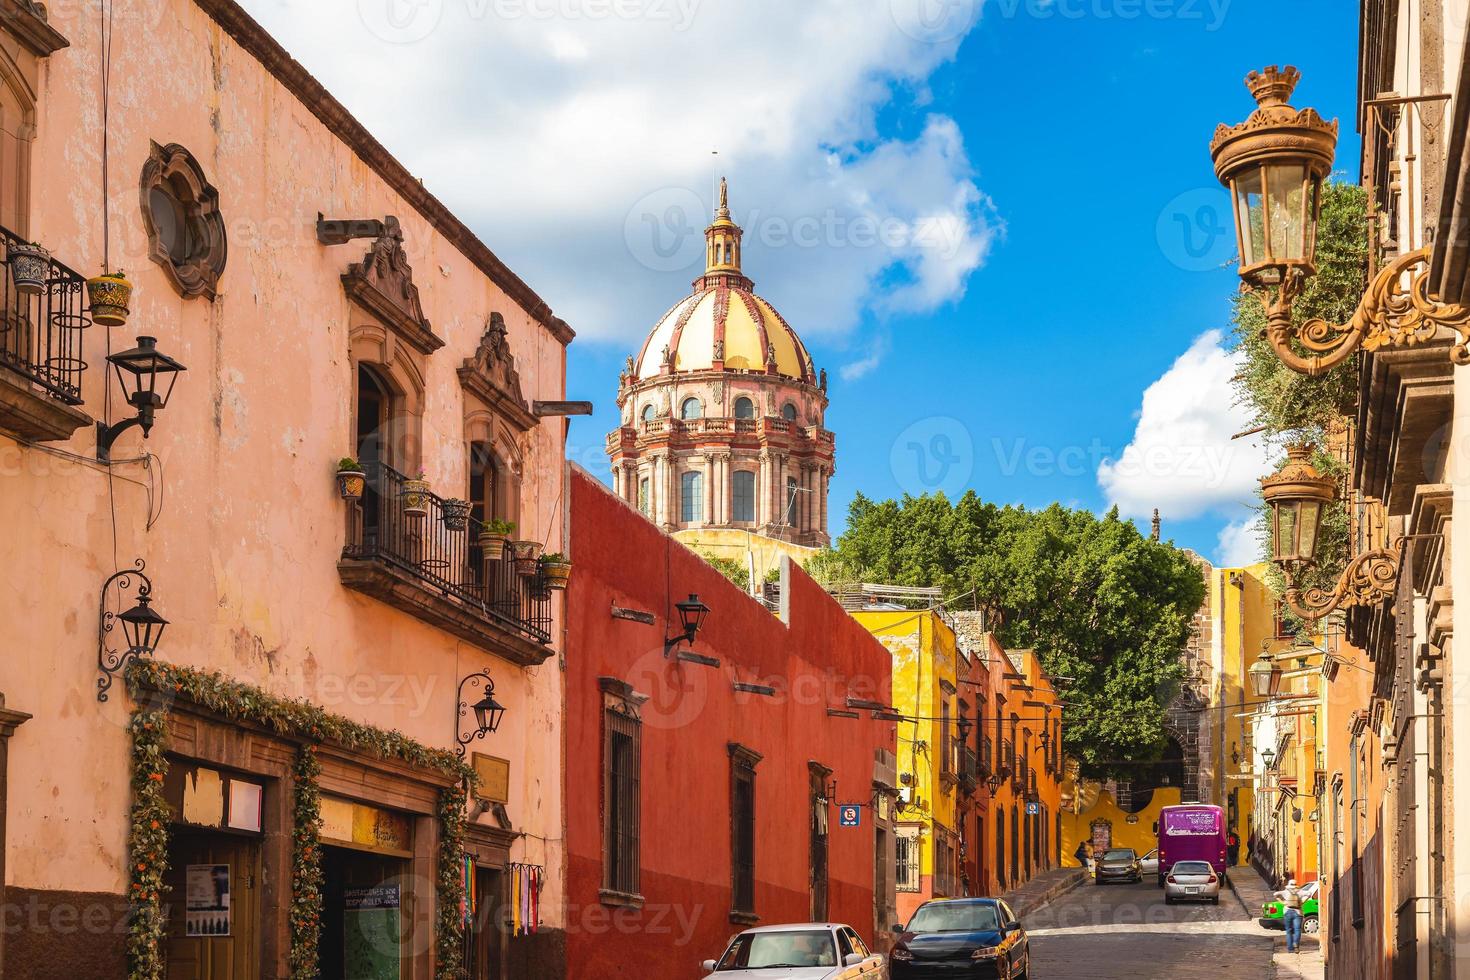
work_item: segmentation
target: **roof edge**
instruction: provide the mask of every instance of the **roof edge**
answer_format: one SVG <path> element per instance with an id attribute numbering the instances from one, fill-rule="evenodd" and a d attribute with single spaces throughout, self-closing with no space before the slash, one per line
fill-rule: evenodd
<path id="1" fill-rule="evenodd" d="M 514 300 L 519 303 L 563 345 L 570 343 L 576 333 L 564 320 L 555 316 L 547 302 L 495 255 L 483 241 L 416 178 L 345 107 L 234 0 L 195 0 L 196 4 L 298 100 L 453 245 Z"/>

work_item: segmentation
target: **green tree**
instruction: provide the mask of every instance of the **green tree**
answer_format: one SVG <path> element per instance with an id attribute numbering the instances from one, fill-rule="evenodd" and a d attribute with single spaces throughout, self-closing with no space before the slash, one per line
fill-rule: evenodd
<path id="1" fill-rule="evenodd" d="M 859 570 L 864 579 L 906 585 L 939 585 L 953 608 L 980 608 L 992 611 L 999 640 L 1009 648 L 1034 647 L 1049 673 L 1065 679 L 1068 750 L 1081 759 L 1089 775 L 1128 774 L 1131 763 L 1158 760 L 1167 744 L 1162 719 L 1183 675 L 1180 653 L 1190 638 L 1193 617 L 1205 598 L 1203 575 L 1187 554 L 1171 545 L 1150 540 L 1113 510 L 1102 516 L 1054 505 L 1043 510 L 988 504 L 969 492 L 952 505 L 942 494 L 876 502 L 859 494 L 831 561 L 845 569 Z"/>
<path id="2" fill-rule="evenodd" d="M 745 563 L 736 559 L 717 555 L 705 550 L 698 550 L 697 554 L 730 581 L 744 590 L 748 591 L 750 587 L 749 574 Z"/>

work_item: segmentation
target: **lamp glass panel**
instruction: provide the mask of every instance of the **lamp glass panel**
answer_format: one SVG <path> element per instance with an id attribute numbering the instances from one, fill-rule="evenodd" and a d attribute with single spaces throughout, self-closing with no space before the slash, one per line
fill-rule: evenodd
<path id="1" fill-rule="evenodd" d="M 1253 170 L 1238 176 L 1234 181 L 1235 191 L 1235 212 L 1240 239 L 1242 266 L 1250 266 L 1266 260 L 1264 201 L 1261 172 Z"/>
<path id="2" fill-rule="evenodd" d="M 1276 505 L 1276 532 L 1275 553 L 1278 560 L 1292 559 L 1297 557 L 1297 501 L 1285 501 Z"/>
<path id="3" fill-rule="evenodd" d="M 1273 256 L 1280 260 L 1300 260 L 1305 258 L 1306 238 L 1306 189 L 1307 173 L 1304 165 L 1268 165 L 1265 169 L 1267 177 L 1267 207 L 1269 214 L 1270 249 Z"/>
<path id="4" fill-rule="evenodd" d="M 1315 554 L 1321 517 L 1321 504 L 1316 501 L 1304 501 L 1300 503 L 1299 528 L 1299 557 L 1306 559 L 1312 559 Z"/>

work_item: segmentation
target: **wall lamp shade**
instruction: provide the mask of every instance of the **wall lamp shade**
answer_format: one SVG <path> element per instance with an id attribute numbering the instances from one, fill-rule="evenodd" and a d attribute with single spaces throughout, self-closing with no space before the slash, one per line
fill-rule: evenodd
<path id="1" fill-rule="evenodd" d="M 1269 654 L 1262 652 L 1249 669 L 1248 673 L 1253 694 L 1259 698 L 1267 698 L 1271 696 L 1273 684 L 1276 672 L 1275 664 Z"/>
<path id="2" fill-rule="evenodd" d="M 1266 769 L 1272 769 L 1274 765 L 1276 754 L 1272 748 L 1265 748 L 1261 754 L 1262 760 Z"/>
<path id="3" fill-rule="evenodd" d="M 497 702 L 491 693 L 487 693 L 483 698 L 472 706 L 478 727 L 481 731 L 492 733 L 497 732 L 505 712 L 504 706 Z"/>
<path id="4" fill-rule="evenodd" d="M 103 422 L 97 422 L 97 459 L 104 462 L 109 460 L 111 446 L 122 433 L 133 426 L 140 426 L 146 439 L 154 422 L 154 413 L 166 406 L 178 375 L 186 369 L 181 363 L 157 349 L 155 337 L 140 336 L 136 347 L 108 357 L 127 403 L 137 410 L 137 416 L 109 425 Z"/>
<path id="5" fill-rule="evenodd" d="M 140 588 L 137 604 L 117 616 L 128 644 L 128 649 L 136 656 L 150 656 L 155 652 L 168 621 L 150 606 L 151 599 L 147 588 Z"/>
<path id="6" fill-rule="evenodd" d="M 1263 497 L 1270 510 L 1270 523 L 1273 561 L 1288 567 L 1309 564 L 1315 561 L 1323 511 L 1335 496 L 1335 482 L 1317 471 L 1311 462 L 1312 445 L 1297 444 L 1288 448 L 1288 459 L 1278 472 L 1261 480 Z"/>
<path id="7" fill-rule="evenodd" d="M 692 645 L 710 611 L 709 607 L 699 599 L 698 594 L 690 594 L 687 600 L 675 604 L 683 631 L 665 640 L 665 656 L 682 642 Z"/>
<path id="8" fill-rule="evenodd" d="M 1298 110 L 1287 104 L 1301 76 L 1297 68 L 1272 66 L 1248 74 L 1245 83 L 1259 106 L 1246 121 L 1235 126 L 1219 125 L 1210 146 L 1217 176 L 1231 193 L 1241 261 L 1240 276 L 1253 287 L 1280 285 L 1293 274 L 1315 274 L 1316 235 L 1321 203 L 1321 183 L 1331 171 L 1338 135 L 1338 122 L 1327 123 L 1313 108 Z"/>
<path id="9" fill-rule="evenodd" d="M 98 658 L 99 676 L 97 686 L 98 702 L 106 702 L 114 680 L 132 659 L 152 656 L 156 651 L 168 621 L 152 607 L 152 582 L 144 572 L 145 562 L 138 558 L 132 567 L 115 572 L 104 581 L 99 598 Z M 116 588 L 120 605 L 135 576 L 138 580 L 136 599 L 131 607 L 115 615 L 110 609 L 109 592 Z M 108 638 L 120 623 L 124 643 L 117 649 L 108 648 Z"/>

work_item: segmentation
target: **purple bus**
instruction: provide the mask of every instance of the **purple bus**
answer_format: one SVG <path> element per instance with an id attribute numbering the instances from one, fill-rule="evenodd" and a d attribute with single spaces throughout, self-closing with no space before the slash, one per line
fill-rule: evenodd
<path id="1" fill-rule="evenodd" d="M 1158 823 L 1158 886 L 1163 887 L 1168 872 L 1177 862 L 1186 860 L 1205 861 L 1211 864 L 1222 878 L 1226 875 L 1228 849 L 1226 824 L 1222 807 L 1196 803 L 1187 803 L 1162 808 Z"/>

